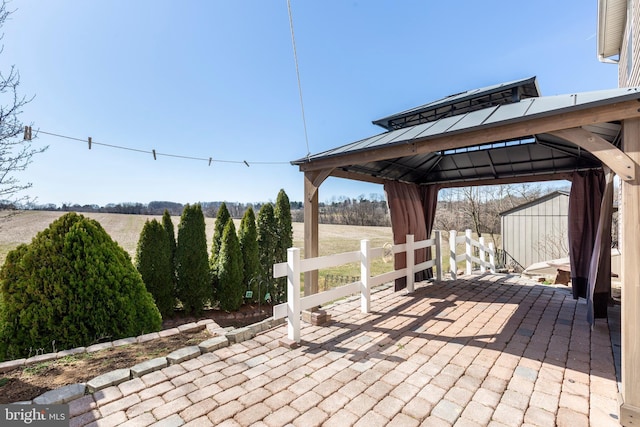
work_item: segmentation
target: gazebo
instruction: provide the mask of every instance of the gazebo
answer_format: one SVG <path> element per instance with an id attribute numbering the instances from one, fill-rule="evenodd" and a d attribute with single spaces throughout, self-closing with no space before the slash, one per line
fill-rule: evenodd
<path id="1" fill-rule="evenodd" d="M 640 186 L 638 168 L 640 161 L 640 88 L 623 88 L 545 97 L 540 96 L 535 77 L 524 79 L 460 93 L 374 121 L 385 131 L 371 137 L 293 161 L 304 174 L 304 252 L 306 258 L 318 256 L 318 189 L 329 176 L 383 184 L 388 200 L 395 243 L 403 243 L 406 234 L 414 234 L 417 239 L 426 239 L 432 230 L 438 191 L 443 188 L 557 180 L 572 181 L 569 215 L 570 258 L 574 298 L 587 298 L 590 318 L 605 317 L 610 293 L 610 212 L 613 196 L 613 174 L 619 175 L 622 188 L 622 201 L 619 209 L 622 227 L 620 235 L 622 294 L 622 420 L 640 416 L 640 308 L 640 239 L 634 238 L 640 234 Z M 318 292 L 318 276 L 316 272 L 305 273 L 305 296 Z M 404 260 L 396 257 L 396 268 L 402 268 Z M 418 280 L 426 277 L 425 273 L 417 275 Z M 396 290 L 404 284 L 396 281 Z"/>

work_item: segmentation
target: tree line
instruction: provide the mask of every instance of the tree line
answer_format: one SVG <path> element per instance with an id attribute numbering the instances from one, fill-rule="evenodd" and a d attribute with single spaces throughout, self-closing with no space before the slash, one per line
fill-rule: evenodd
<path id="1" fill-rule="evenodd" d="M 369 226 L 389 226 L 388 210 L 385 198 L 380 194 L 371 194 L 368 198 L 362 195 L 356 198 L 349 198 L 345 196 L 333 197 L 331 201 L 319 203 L 320 212 L 319 221 L 324 224 L 360 225 Z M 163 215 L 166 210 L 173 216 L 180 216 L 186 206 L 180 203 L 165 201 L 153 201 L 147 204 L 138 202 L 110 203 L 103 206 L 92 204 L 83 205 L 66 202 L 59 206 L 53 203 L 39 204 L 32 202 L 19 206 L 9 204 L 5 206 L 0 205 L 0 209 L 18 209 L 56 211 L 87 213 L 109 213 L 139 215 Z M 199 203 L 205 217 L 216 218 L 219 210 L 223 204 L 232 218 L 241 219 L 248 209 L 259 211 L 266 202 L 249 203 L 214 201 Z M 291 214 L 293 222 L 303 222 L 304 203 L 299 201 L 290 201 Z"/>
<path id="2" fill-rule="evenodd" d="M 367 226 L 390 226 L 390 221 L 388 207 L 384 195 L 371 193 L 368 198 L 363 194 L 356 198 L 349 198 L 345 196 L 337 197 L 333 197 L 330 201 L 319 203 L 318 221 L 322 224 L 333 224 Z M 295 222 L 303 222 L 304 216 L 304 207 L 301 202 L 298 208 L 292 207 L 292 217 Z"/>
<path id="3" fill-rule="evenodd" d="M 88 204 L 82 205 L 70 202 L 65 202 L 59 206 L 53 203 L 43 204 L 38 204 L 33 201 L 22 206 L 6 205 L 5 208 L 10 209 L 15 209 L 20 208 L 30 210 L 38 210 L 72 212 L 91 213 L 109 213 L 139 215 L 163 215 L 166 210 L 173 216 L 180 216 L 186 205 L 180 203 L 168 201 L 153 201 L 148 204 L 137 202 L 109 203 L 103 206 L 95 204 Z M 215 201 L 211 202 L 199 202 L 202 210 L 205 217 L 214 218 L 223 203 L 233 219 L 234 218 L 241 218 L 249 207 L 255 210 L 259 210 L 264 203 L 248 203 L 232 202 Z"/>
<path id="4" fill-rule="evenodd" d="M 439 193 L 434 229 L 445 230 L 458 230 L 471 229 L 479 235 L 485 234 L 492 238 L 500 234 L 500 213 L 527 202 L 531 201 L 557 189 L 569 189 L 561 186 L 552 187 L 528 183 L 518 184 L 442 189 Z M 353 198 L 341 196 L 319 203 L 319 223 L 324 224 L 357 225 L 362 226 L 390 226 L 390 217 L 387 203 L 383 194 L 372 194 L 368 196 L 363 195 Z M 150 215 L 162 215 L 166 210 L 173 216 L 179 216 L 185 208 L 183 204 L 167 201 L 153 201 L 148 204 L 138 203 L 128 203 L 108 204 L 104 206 L 64 203 L 61 207 L 51 204 L 39 205 L 31 203 L 24 208 L 38 210 L 51 210 Z M 240 219 L 250 208 L 257 212 L 267 203 L 248 203 L 215 201 L 199 203 L 205 217 L 216 218 L 223 203 L 231 218 Z M 292 222 L 304 222 L 304 203 L 293 200 L 290 204 Z"/>

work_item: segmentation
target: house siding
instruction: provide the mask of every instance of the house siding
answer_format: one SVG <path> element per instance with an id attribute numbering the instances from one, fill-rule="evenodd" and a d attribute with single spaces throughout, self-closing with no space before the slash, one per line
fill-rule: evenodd
<path id="1" fill-rule="evenodd" d="M 629 87 L 640 86 L 640 0 L 629 0 L 628 5 L 627 21 L 622 43 L 618 71 L 619 87 Z"/>

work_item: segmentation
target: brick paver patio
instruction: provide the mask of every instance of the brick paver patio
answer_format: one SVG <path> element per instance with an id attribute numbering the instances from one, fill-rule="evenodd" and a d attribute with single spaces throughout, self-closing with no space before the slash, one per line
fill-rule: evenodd
<path id="1" fill-rule="evenodd" d="M 608 323 L 599 319 L 592 331 L 586 321 L 586 302 L 573 300 L 569 289 L 540 285 L 515 277 L 497 275 L 467 276 L 455 281 L 419 285 L 412 295 L 387 289 L 372 294 L 372 313 L 361 314 L 357 297 L 328 307 L 332 320 L 327 326 L 303 325 L 301 347 L 292 350 L 279 346 L 279 340 L 286 336 L 286 324 L 262 333 L 253 338 L 94 393 L 70 402 L 71 426 L 150 426 L 252 426 L 447 426 L 618 426 L 617 383 Z"/>

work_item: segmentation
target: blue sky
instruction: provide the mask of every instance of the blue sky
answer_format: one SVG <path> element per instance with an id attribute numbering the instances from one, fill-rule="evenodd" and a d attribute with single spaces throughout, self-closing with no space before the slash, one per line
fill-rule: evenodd
<path id="1" fill-rule="evenodd" d="M 249 202 L 273 200 L 282 187 L 292 200 L 302 200 L 303 174 L 287 162 L 307 155 L 291 41 L 286 0 L 188 1 L 139 0 L 135 1 L 13 0 L 9 7 L 17 9 L 4 29 L 4 51 L 0 56 L 1 71 L 14 63 L 21 73 L 21 93 L 36 98 L 24 108 L 22 120 L 43 131 L 141 150 L 215 159 L 210 167 L 207 162 L 160 157 L 98 146 L 40 134 L 35 144 L 50 145 L 47 152 L 37 157 L 27 171 L 18 176 L 21 181 L 34 183 L 28 193 L 42 203 L 111 203 L 168 200 L 182 203 L 219 200 Z M 370 121 L 461 91 L 536 75 L 543 96 L 617 87 L 617 66 L 599 63 L 596 56 L 597 1 L 572 0 L 435 2 L 423 0 L 387 1 L 291 1 L 311 154 L 382 132 Z M 383 193 L 381 186 L 331 178 L 320 187 L 320 200 Z M 215 161 L 248 161 L 251 166 Z"/>

